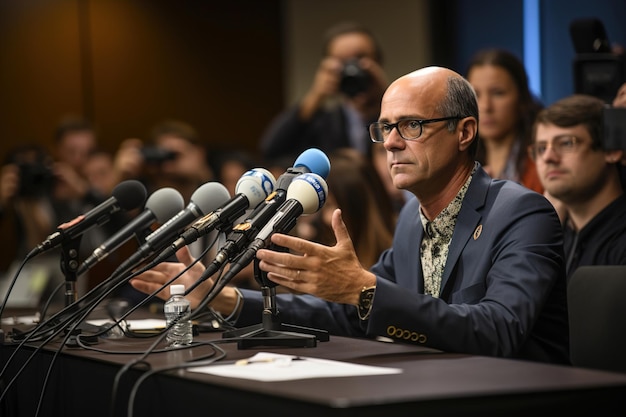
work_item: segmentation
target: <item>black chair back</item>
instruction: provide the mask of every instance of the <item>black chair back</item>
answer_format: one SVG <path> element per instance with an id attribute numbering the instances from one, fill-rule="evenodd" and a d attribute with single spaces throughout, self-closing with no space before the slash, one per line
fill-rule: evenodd
<path id="1" fill-rule="evenodd" d="M 626 265 L 621 266 L 583 266 L 578 268 L 572 276 L 568 284 L 568 299 L 570 338 L 570 351 L 572 364 L 576 366 L 622 372 L 626 373 Z"/>

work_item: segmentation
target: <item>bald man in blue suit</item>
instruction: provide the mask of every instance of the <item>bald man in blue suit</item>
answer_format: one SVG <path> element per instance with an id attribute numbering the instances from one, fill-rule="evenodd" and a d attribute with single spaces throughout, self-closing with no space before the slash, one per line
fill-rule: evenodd
<path id="1" fill-rule="evenodd" d="M 369 126 L 370 138 L 386 148 L 389 168 L 395 186 L 412 192 L 416 197 L 405 205 L 399 217 L 393 244 L 370 270 L 363 269 L 356 255 L 339 210 L 334 211 L 332 223 L 337 241 L 335 246 L 326 246 L 283 234 L 272 235 L 272 242 L 291 251 L 285 252 L 263 249 L 256 252 L 260 267 L 272 282 L 304 294 L 278 294 L 277 303 L 283 322 L 327 330 L 333 334 L 375 338 L 380 336 L 451 352 L 516 358 L 553 363 L 569 363 L 569 352 L 565 277 L 561 226 L 553 206 L 541 195 L 510 181 L 492 180 L 474 159 L 477 144 L 478 110 L 473 89 L 459 74 L 442 67 L 427 67 L 405 75 L 392 83 L 383 96 L 379 120 Z M 233 318 L 237 327 L 258 323 L 263 306 L 260 293 L 227 287 L 212 302 L 212 307 Z M 132 282 L 137 288 L 150 293 L 192 260 L 187 251 L 181 250 L 178 255 L 183 264 L 164 265 L 148 276 L 140 276 Z M 209 280 L 190 295 L 196 306 L 204 297 L 213 280 Z M 183 279 L 193 282 L 198 277 L 188 273 Z"/>

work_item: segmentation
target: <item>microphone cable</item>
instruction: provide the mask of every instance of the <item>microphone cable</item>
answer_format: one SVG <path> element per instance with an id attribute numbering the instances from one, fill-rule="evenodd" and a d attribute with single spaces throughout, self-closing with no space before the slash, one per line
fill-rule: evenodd
<path id="1" fill-rule="evenodd" d="M 150 265 L 147 266 L 133 273 L 127 278 L 122 280 L 118 277 L 118 282 L 110 288 L 104 288 L 103 294 L 100 294 L 95 301 L 70 314 L 70 317 L 63 320 L 51 329 L 52 333 L 38 346 L 34 350 L 14 376 L 6 385 L 0 397 L 0 402 L 28 365 L 41 350 L 47 344 L 61 332 L 67 329 L 67 332 L 59 347 L 56 351 L 48 368 L 38 406 L 42 403 L 48 379 L 57 357 L 78 326 L 95 308 L 98 304 L 112 292 L 133 277 L 138 275 L 148 270 Z M 29 341 L 32 341 L 31 336 L 36 334 L 31 331 L 20 343 L 9 358 L 3 369 L 0 373 L 0 379 L 18 351 Z M 192 263 L 180 273 L 171 279 L 163 286 L 144 299 L 140 304 L 142 305 L 153 297 L 168 285 L 189 269 L 195 263 Z M 104 285 L 106 280 L 80 299 L 85 299 L 88 295 L 96 293 L 98 288 Z M 139 306 L 124 314 L 120 321 L 122 320 Z M 207 251 L 215 244 L 216 239 L 204 250 Z M 60 313 L 78 303 L 78 301 L 59 312 Z M 71 327 L 67 327 L 71 322 L 75 323 Z M 34 329 L 36 330 L 44 323 L 41 323 Z M 76 338 L 81 336 L 79 333 Z M 166 334 L 165 330 L 162 334 Z"/>
<path id="2" fill-rule="evenodd" d="M 208 357 L 206 356 L 201 360 L 193 360 L 190 362 L 185 362 L 182 364 L 171 365 L 149 370 L 142 374 L 133 385 L 129 394 L 127 409 L 127 417 L 133 417 L 135 399 L 140 386 L 146 379 L 155 374 L 178 369 L 186 369 L 191 367 L 208 366 L 225 358 L 227 354 L 219 345 L 213 342 L 209 342 L 201 344 L 213 347 L 213 354 Z M 113 413 L 111 417 L 116 417 Z"/>
<path id="3" fill-rule="evenodd" d="M 0 306 L 0 318 L 1 318 L 5 308 L 7 304 L 11 293 L 19 275 L 26 264 L 32 257 L 27 256 L 20 264 L 15 273 L 7 289 L 7 292 L 1 305 Z"/>

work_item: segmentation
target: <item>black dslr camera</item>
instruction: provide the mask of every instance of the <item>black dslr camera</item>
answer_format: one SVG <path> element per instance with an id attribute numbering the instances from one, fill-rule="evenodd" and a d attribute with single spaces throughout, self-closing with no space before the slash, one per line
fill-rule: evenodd
<path id="1" fill-rule="evenodd" d="M 50 167 L 42 163 L 21 162 L 23 163 L 18 163 L 20 180 L 18 195 L 22 197 L 35 197 L 43 195 L 48 195 L 54 185 L 55 179 L 52 171 Z"/>
<path id="2" fill-rule="evenodd" d="M 177 153 L 172 151 L 153 146 L 147 146 L 140 149 L 145 162 L 148 164 L 153 164 L 157 165 L 167 161 L 173 160 L 177 158 Z"/>
<path id="3" fill-rule="evenodd" d="M 353 97 L 360 93 L 364 92 L 368 89 L 370 82 L 370 76 L 368 72 L 362 69 L 357 58 L 346 62 L 341 72 L 340 91 L 350 97 Z"/>

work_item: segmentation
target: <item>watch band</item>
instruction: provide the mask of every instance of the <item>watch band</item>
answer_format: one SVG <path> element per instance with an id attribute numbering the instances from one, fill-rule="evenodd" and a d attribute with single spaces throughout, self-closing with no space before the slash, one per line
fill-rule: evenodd
<path id="1" fill-rule="evenodd" d="M 361 292 L 359 298 L 359 303 L 357 307 L 358 317 L 359 315 L 360 320 L 367 320 L 370 315 L 374 297 L 376 286 L 372 286 L 370 287 L 364 287 Z"/>

